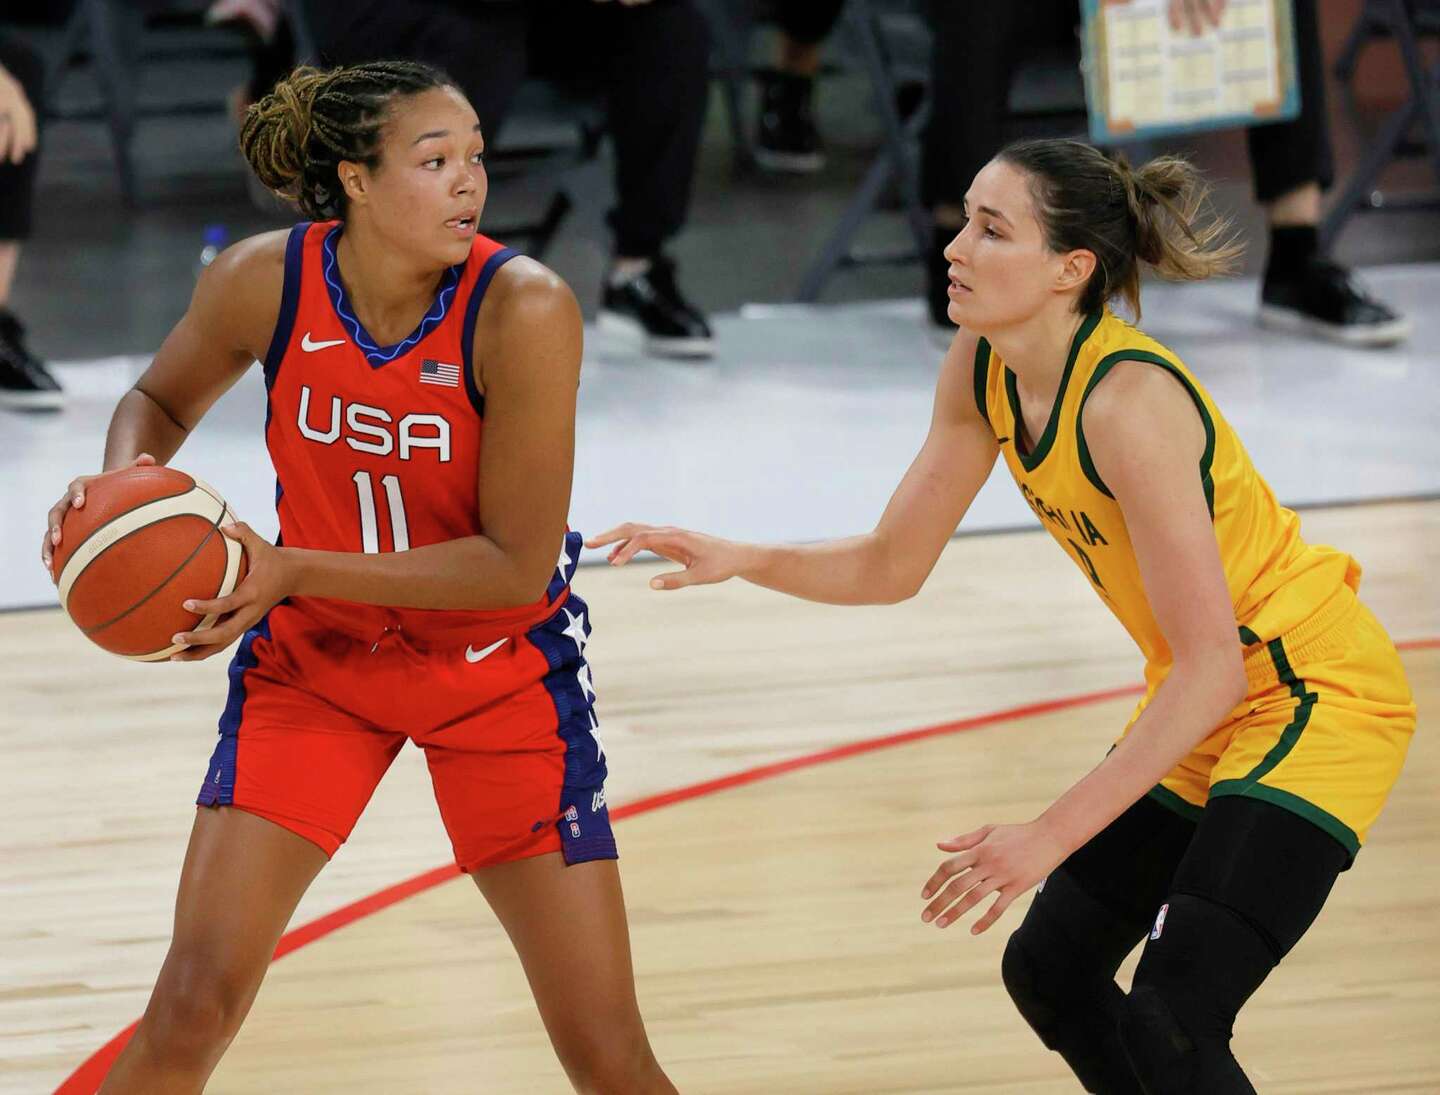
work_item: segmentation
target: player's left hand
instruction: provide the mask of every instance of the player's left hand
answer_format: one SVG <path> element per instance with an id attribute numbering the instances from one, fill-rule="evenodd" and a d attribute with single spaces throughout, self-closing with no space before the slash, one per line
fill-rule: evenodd
<path id="1" fill-rule="evenodd" d="M 939 850 L 958 853 L 943 861 L 926 883 L 920 896 L 929 901 L 921 915 L 922 921 L 944 929 L 992 893 L 999 895 L 987 911 L 971 926 L 971 934 L 979 934 L 991 926 L 1016 899 L 1044 879 L 1066 857 L 1064 846 L 1038 821 L 1020 825 L 990 825 L 937 844 Z"/>
<path id="2" fill-rule="evenodd" d="M 254 625 L 275 605 L 291 593 L 291 567 L 283 550 L 259 537 L 247 524 L 237 522 L 220 527 L 223 534 L 243 545 L 248 566 L 246 577 L 230 595 L 212 600 L 187 600 L 182 607 L 200 615 L 220 614 L 215 623 L 207 629 L 178 633 L 173 640 L 190 648 L 170 656 L 172 661 L 199 661 L 222 651 Z"/>

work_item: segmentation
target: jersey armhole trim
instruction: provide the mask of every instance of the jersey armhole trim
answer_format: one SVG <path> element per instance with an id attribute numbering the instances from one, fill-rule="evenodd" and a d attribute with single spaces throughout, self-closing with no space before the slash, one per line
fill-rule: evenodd
<path id="1" fill-rule="evenodd" d="M 311 222 L 300 222 L 291 229 L 286 243 L 281 304 L 273 334 L 262 366 L 267 392 L 272 389 L 290 341 L 298 308 L 301 284 L 303 248 Z"/>
<path id="2" fill-rule="evenodd" d="M 461 337 L 462 365 L 465 387 L 471 403 L 478 416 L 484 418 L 485 400 L 475 380 L 473 360 L 474 333 L 480 305 L 495 274 L 504 263 L 517 256 L 519 252 L 511 248 L 504 248 L 489 256 L 479 274 L 467 300 Z"/>
<path id="3" fill-rule="evenodd" d="M 1201 396 L 1193 383 L 1174 363 L 1159 355 L 1145 350 L 1127 349 L 1110 353 L 1098 363 L 1082 395 L 1077 409 L 1075 426 L 1080 464 L 1087 479 L 1107 497 L 1115 498 L 1095 467 L 1084 435 L 1083 416 L 1086 403 L 1096 387 L 1116 364 L 1122 361 L 1137 361 L 1162 367 L 1179 381 L 1191 398 L 1200 416 L 1205 432 L 1205 445 L 1199 465 L 1202 485 L 1210 518 L 1214 520 L 1214 486 L 1212 466 L 1216 442 L 1216 433 L 1213 420 Z"/>
<path id="4" fill-rule="evenodd" d="M 977 408 L 982 418 L 993 431 L 993 424 L 990 419 L 987 403 L 988 377 L 991 346 L 984 337 L 978 339 L 973 364 L 973 387 Z"/>

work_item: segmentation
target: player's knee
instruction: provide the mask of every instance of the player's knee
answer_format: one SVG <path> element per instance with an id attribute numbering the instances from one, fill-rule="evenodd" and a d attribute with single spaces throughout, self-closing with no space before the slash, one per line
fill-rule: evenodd
<path id="1" fill-rule="evenodd" d="M 1032 933 L 1023 925 L 1010 936 L 1002 957 L 1001 969 L 1003 984 L 1020 1013 L 1046 1046 L 1053 1049 L 1057 1032 L 1062 1019 L 1063 1004 L 1058 994 L 1058 987 L 1050 972 L 1056 967 L 1039 954 Z"/>
<path id="2" fill-rule="evenodd" d="M 1240 1008 L 1273 967 L 1275 958 L 1269 944 L 1241 917 L 1218 903 L 1193 895 L 1175 895 L 1169 902 L 1162 935 L 1151 939 L 1144 952 L 1118 1026 L 1119 1037 L 1135 1073 L 1148 1092 L 1185 1095 L 1192 1092 L 1219 1095 L 1253 1090 L 1230 1049 L 1233 1025 Z"/>
<path id="3" fill-rule="evenodd" d="M 156 1054 L 181 1064 L 188 1062 L 198 1064 L 222 1050 L 240 1029 L 253 988 L 253 975 L 250 971 L 209 960 L 204 955 L 172 955 L 157 985 L 146 1018 L 146 1042 Z"/>
<path id="4" fill-rule="evenodd" d="M 584 1095 L 620 1095 L 649 1089 L 658 1066 L 643 1029 L 626 1034 L 607 1029 L 589 1031 L 571 1037 L 556 1047 L 564 1067 L 576 1091 Z"/>
<path id="5" fill-rule="evenodd" d="M 1137 1077 L 1148 1091 L 1160 1092 L 1173 1089 L 1156 1085 L 1184 1083 L 1196 1051 L 1195 1041 L 1172 1010 L 1165 991 L 1153 985 L 1136 984 L 1128 996 L 1118 1027 L 1120 1040 Z"/>

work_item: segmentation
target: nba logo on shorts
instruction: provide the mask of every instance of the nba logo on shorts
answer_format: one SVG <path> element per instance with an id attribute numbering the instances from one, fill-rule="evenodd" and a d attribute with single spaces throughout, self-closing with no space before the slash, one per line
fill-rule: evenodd
<path id="1" fill-rule="evenodd" d="M 572 823 L 571 829 L 575 831 L 575 835 L 578 835 L 578 829 L 573 823 L 578 822 L 578 811 L 576 806 L 570 805 L 564 816 L 566 820 Z"/>
<path id="2" fill-rule="evenodd" d="M 579 838 L 581 834 L 581 830 L 578 824 L 572 821 L 569 826 L 571 835 L 574 838 Z"/>
<path id="3" fill-rule="evenodd" d="M 1153 929 L 1149 936 L 1150 940 L 1158 940 L 1162 933 L 1166 916 L 1168 909 L 1168 903 L 1161 906 L 1157 915 Z"/>

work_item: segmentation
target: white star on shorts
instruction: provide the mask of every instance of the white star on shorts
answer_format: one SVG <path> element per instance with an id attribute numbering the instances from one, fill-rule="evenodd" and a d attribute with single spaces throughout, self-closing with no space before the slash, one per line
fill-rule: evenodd
<path id="1" fill-rule="evenodd" d="M 572 613 L 566 608 L 561 608 L 567 621 L 567 625 L 562 633 L 573 640 L 577 647 L 577 653 L 583 655 L 587 639 L 584 629 L 585 619 L 583 610 L 577 615 Z"/>
<path id="2" fill-rule="evenodd" d="M 562 582 L 566 580 L 566 573 L 572 564 L 572 559 L 568 551 L 568 535 L 562 542 L 561 551 L 557 561 L 557 571 Z"/>
<path id="3" fill-rule="evenodd" d="M 595 742 L 597 750 L 597 761 L 604 758 L 604 753 L 603 744 L 601 740 L 598 720 L 592 711 L 590 715 L 592 726 L 589 732 Z"/>

